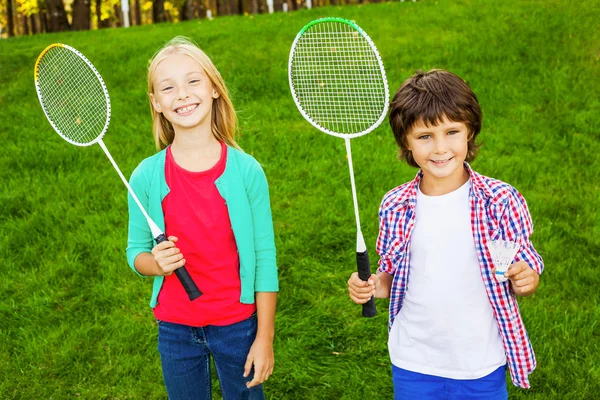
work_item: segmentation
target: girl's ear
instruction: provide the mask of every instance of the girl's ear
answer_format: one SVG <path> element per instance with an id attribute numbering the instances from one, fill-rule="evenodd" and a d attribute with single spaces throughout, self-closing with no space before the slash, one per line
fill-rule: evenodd
<path id="1" fill-rule="evenodd" d="M 150 93 L 149 96 L 153 107 L 156 112 L 161 113 L 162 111 L 161 107 L 158 101 L 154 96 L 154 94 Z"/>
<path id="2" fill-rule="evenodd" d="M 213 87 L 212 97 L 215 99 L 218 99 L 216 98 L 220 97 L 220 93 L 218 92 L 216 88 Z"/>

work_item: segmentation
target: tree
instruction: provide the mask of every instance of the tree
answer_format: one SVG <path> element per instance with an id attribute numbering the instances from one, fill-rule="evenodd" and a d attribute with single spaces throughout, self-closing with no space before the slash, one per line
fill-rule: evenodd
<path id="1" fill-rule="evenodd" d="M 153 0 L 153 22 L 156 23 L 160 23 L 165 22 L 166 18 L 165 17 L 164 0 Z"/>
<path id="2" fill-rule="evenodd" d="M 180 21 L 184 21 L 193 19 L 194 17 L 194 5 L 192 0 L 184 0 L 179 13 L 180 17 Z"/>
<path id="3" fill-rule="evenodd" d="M 105 16 L 102 11 L 102 0 L 96 0 L 95 7 L 96 11 L 97 23 L 98 30 L 99 29 L 110 27 L 110 19 L 108 18 L 104 18 Z"/>
<path id="4" fill-rule="evenodd" d="M 141 9 L 140 0 L 135 0 L 134 7 L 135 23 L 136 25 L 140 25 L 142 24 L 141 17 Z"/>
<path id="5" fill-rule="evenodd" d="M 73 3 L 72 26 L 72 30 L 90 30 L 90 18 L 91 14 L 90 5 L 90 0 L 74 0 Z"/>
<path id="6" fill-rule="evenodd" d="M 46 6 L 47 14 L 49 17 L 48 32 L 61 32 L 66 30 L 70 30 L 70 26 L 67 18 L 63 2 L 62 0 L 46 0 Z"/>
<path id="7" fill-rule="evenodd" d="M 7 10 L 8 32 L 8 36 L 11 37 L 15 36 L 14 15 L 13 7 L 13 3 L 12 0 L 7 0 Z"/>

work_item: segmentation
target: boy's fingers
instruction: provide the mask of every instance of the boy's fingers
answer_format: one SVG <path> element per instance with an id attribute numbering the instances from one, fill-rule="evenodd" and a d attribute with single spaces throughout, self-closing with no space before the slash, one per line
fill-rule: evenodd
<path id="1" fill-rule="evenodd" d="M 525 270 L 525 263 L 518 262 L 516 263 L 511 265 L 505 274 L 507 278 L 515 279 L 518 274 Z"/>

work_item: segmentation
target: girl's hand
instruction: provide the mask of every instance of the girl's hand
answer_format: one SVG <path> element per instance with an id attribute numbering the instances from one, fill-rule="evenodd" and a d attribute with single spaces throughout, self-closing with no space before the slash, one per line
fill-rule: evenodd
<path id="1" fill-rule="evenodd" d="M 363 304 L 367 302 L 374 296 L 376 292 L 381 286 L 379 277 L 375 274 L 371 274 L 368 283 L 360 279 L 357 272 L 354 272 L 348 281 L 348 290 L 350 298 L 357 304 Z"/>
<path id="2" fill-rule="evenodd" d="M 244 377 L 248 377 L 254 364 L 254 375 L 252 381 L 246 383 L 246 387 L 250 388 L 261 384 L 271 376 L 274 366 L 274 356 L 272 340 L 257 337 L 250 349 L 244 368 Z"/>
<path id="3" fill-rule="evenodd" d="M 167 241 L 162 242 L 156 245 L 152 250 L 152 254 L 157 264 L 157 275 L 162 276 L 167 276 L 172 275 L 173 271 L 183 266 L 186 261 L 180 251 L 175 245 L 178 240 L 178 238 L 174 236 L 169 236 Z"/>
<path id="4" fill-rule="evenodd" d="M 539 283 L 539 274 L 534 270 L 524 261 L 520 261 L 511 265 L 504 276 L 510 280 L 512 289 L 515 294 L 521 296 L 529 296 L 536 291 Z"/>

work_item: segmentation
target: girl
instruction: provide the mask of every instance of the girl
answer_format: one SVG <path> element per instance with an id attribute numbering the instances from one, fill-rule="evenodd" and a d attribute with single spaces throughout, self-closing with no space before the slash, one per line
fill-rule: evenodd
<path id="1" fill-rule="evenodd" d="M 138 275 L 155 277 L 150 305 L 158 322 L 158 345 L 166 388 L 170 400 L 211 399 L 211 383 L 209 357 L 213 358 L 224 399 L 264 399 L 262 384 L 272 373 L 274 362 L 273 348 L 274 322 L 278 284 L 273 228 L 267 183 L 263 170 L 254 158 L 240 150 L 234 139 L 236 116 L 222 77 L 206 54 L 186 38 L 176 37 L 157 52 L 150 63 L 148 73 L 148 90 L 153 121 L 153 131 L 158 153 L 142 161 L 132 174 L 130 184 L 150 216 L 168 235 L 168 240 L 153 247 L 152 235 L 143 216 L 130 196 L 129 201 L 129 231 L 127 253 L 128 263 Z M 203 295 L 191 302 L 173 271 L 184 265 Z"/>

